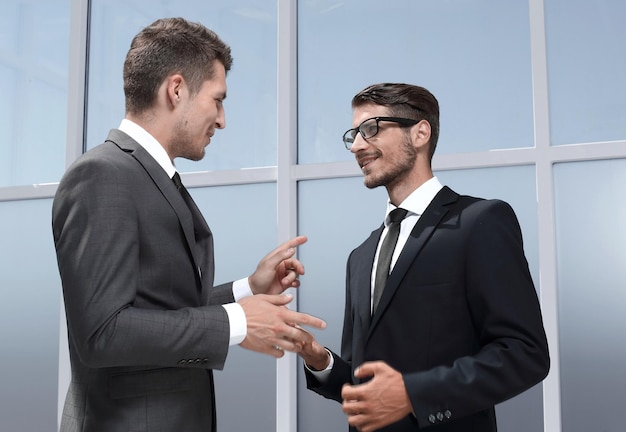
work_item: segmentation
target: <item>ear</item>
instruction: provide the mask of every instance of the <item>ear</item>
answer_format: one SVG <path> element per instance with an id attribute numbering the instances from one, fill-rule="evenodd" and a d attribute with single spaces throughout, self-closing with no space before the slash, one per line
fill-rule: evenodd
<path id="1" fill-rule="evenodd" d="M 429 143 L 431 135 L 431 126 L 427 120 L 422 120 L 411 128 L 411 138 L 414 146 L 419 147 L 425 146 Z"/>
<path id="2" fill-rule="evenodd" d="M 167 100 L 170 106 L 175 107 L 179 104 L 184 93 L 186 84 L 184 78 L 179 74 L 174 74 L 169 76 L 166 80 L 166 94 Z"/>

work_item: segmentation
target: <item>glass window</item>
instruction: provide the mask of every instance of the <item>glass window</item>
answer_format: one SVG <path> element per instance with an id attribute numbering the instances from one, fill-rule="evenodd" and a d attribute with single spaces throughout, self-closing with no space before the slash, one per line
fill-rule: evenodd
<path id="1" fill-rule="evenodd" d="M 557 246 L 557 266 L 559 309 L 559 327 L 562 423 L 563 431 L 571 432 L 623 430 L 624 389 L 626 385 L 626 376 L 623 371 L 626 348 L 624 333 L 626 326 L 626 293 L 624 289 L 626 278 L 626 231 L 623 224 L 626 219 L 626 202 L 619 197 L 626 184 L 626 159 L 555 164 L 555 203 Z"/>
<path id="2" fill-rule="evenodd" d="M 140 0 L 93 0 L 91 8 L 91 28 L 88 87 L 87 149 L 103 142 L 111 128 L 117 128 L 124 115 L 123 63 L 132 39 L 141 29 L 161 17 L 180 16 L 195 22 L 200 22 L 216 32 L 231 47 L 234 59 L 233 66 L 227 77 L 228 96 L 225 102 L 226 129 L 218 131 L 207 151 L 207 155 L 201 162 L 177 161 L 178 168 L 183 171 L 204 171 L 276 165 L 277 113 L 276 87 L 277 39 L 277 9 L 275 1 L 235 0 L 217 2 L 164 0 L 157 3 Z"/>
<path id="3" fill-rule="evenodd" d="M 62 291 L 58 272 L 50 222 L 52 199 L 0 202 L 0 237 L 3 245 L 0 263 L 0 337 L 1 344 L 0 367 L 3 371 L 0 395 L 0 418 L 3 431 L 40 431 L 53 430 L 57 423 L 57 413 L 59 350 L 59 315 Z"/>
<path id="4" fill-rule="evenodd" d="M 253 273 L 260 259 L 277 246 L 275 183 L 190 189 L 191 194 L 201 210 L 213 233 L 215 250 L 216 284 L 246 277 Z M 263 355 L 234 346 L 230 348 L 224 370 L 215 372 L 218 430 L 231 431 L 242 431 L 249 430 L 268 431 L 276 429 L 276 360 L 272 357 Z"/>
<path id="5" fill-rule="evenodd" d="M 35 0 L 31 1 L 5 0 L 0 5 L 0 81 L 5 84 L 4 95 L 0 104 L 0 152 L 4 155 L 0 159 L 0 187 L 54 182 L 59 180 L 65 169 L 66 122 L 70 19 L 70 0 Z"/>
<path id="6" fill-rule="evenodd" d="M 341 136 L 351 125 L 351 98 L 365 86 L 379 82 L 405 82 L 426 87 L 438 98 L 441 106 L 441 153 L 468 152 L 533 146 L 533 114 L 528 1 L 524 0 L 471 2 L 460 0 L 421 2 L 402 0 L 382 4 L 374 0 L 323 1 L 300 1 L 298 5 L 298 67 L 299 163 L 314 163 L 352 160 L 352 155 L 343 148 Z"/>
<path id="7" fill-rule="evenodd" d="M 597 0 L 592 3 L 582 0 L 544 0 L 546 29 L 550 110 L 551 140 L 553 145 L 620 140 L 626 139 L 626 82 L 623 75 L 626 68 L 626 57 L 623 50 L 626 45 L 626 2 L 611 0 Z"/>

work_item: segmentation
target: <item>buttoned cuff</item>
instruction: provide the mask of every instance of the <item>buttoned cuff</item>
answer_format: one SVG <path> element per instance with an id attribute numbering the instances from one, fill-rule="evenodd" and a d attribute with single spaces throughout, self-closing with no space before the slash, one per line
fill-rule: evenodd
<path id="1" fill-rule="evenodd" d="M 334 364 L 334 357 L 330 351 L 326 349 L 330 357 L 329 365 L 323 370 L 317 371 L 309 368 L 305 361 L 304 365 L 307 370 L 321 383 L 319 384 L 325 384 L 331 372 L 332 368 Z"/>

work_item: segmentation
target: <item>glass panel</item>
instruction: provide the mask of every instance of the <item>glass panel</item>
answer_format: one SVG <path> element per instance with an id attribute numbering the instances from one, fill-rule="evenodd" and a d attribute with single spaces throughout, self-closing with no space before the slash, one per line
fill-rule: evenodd
<path id="1" fill-rule="evenodd" d="M 277 132 L 276 69 L 277 7 L 275 1 L 233 0 L 219 2 L 166 0 L 155 2 L 144 0 L 93 0 L 91 8 L 91 37 L 90 41 L 87 130 L 86 139 L 88 148 L 94 147 L 105 140 L 109 130 L 117 127 L 124 115 L 124 101 L 122 71 L 124 60 L 132 39 L 140 30 L 158 18 L 169 16 L 180 16 L 195 22 L 200 22 L 216 32 L 232 49 L 234 60 L 233 67 L 227 77 L 228 97 L 225 103 L 227 129 L 218 131 L 203 160 L 199 162 L 177 161 L 178 168 L 183 171 L 199 171 L 276 165 L 276 146 Z"/>
<path id="2" fill-rule="evenodd" d="M 59 180 L 65 169 L 66 122 L 70 13 L 70 0 L 36 0 L 30 1 L 4 0 L 0 5 L 0 80 L 5 84 L 5 92 L 0 105 L 0 151 L 3 156 L 0 160 L 0 187 L 53 182 Z"/>
<path id="3" fill-rule="evenodd" d="M 340 349 L 341 332 L 344 312 L 345 268 L 349 252 L 360 244 L 370 232 L 382 223 L 387 196 L 383 188 L 369 190 L 363 186 L 361 178 L 305 181 L 299 183 L 299 233 L 309 236 L 309 242 L 300 248 L 300 256 L 306 267 L 307 271 L 299 291 L 299 309 L 319 316 L 327 321 L 329 328 L 315 334 L 321 343 L 336 350 Z M 535 171 L 533 166 L 450 171 L 437 173 L 440 180 L 459 192 L 487 198 L 498 198 L 509 202 L 516 212 L 523 232 L 526 253 L 534 280 L 538 281 L 538 237 Z M 338 403 L 323 398 L 306 389 L 304 374 L 299 367 L 298 399 L 298 423 L 300 432 L 324 430 L 341 430 L 347 428 L 347 422 Z M 499 429 L 515 432 L 543 430 L 543 413 L 541 384 L 527 392 L 502 404 L 497 407 Z M 336 217 L 330 209 L 349 208 L 351 214 L 359 217 Z"/>
<path id="4" fill-rule="evenodd" d="M 626 41 L 626 2 L 615 0 L 597 0 L 592 3 L 582 0 L 544 0 L 546 27 L 551 133 L 552 145 L 619 140 L 626 140 L 626 81 L 623 74 L 626 69 L 626 57 L 623 52 Z"/>
<path id="5" fill-rule="evenodd" d="M 50 218 L 52 199 L 8 202 L 0 202 L 0 237 L 3 245 L 0 262 L 0 340 L 2 344 L 0 360 L 0 368 L 3 372 L 0 388 L 0 421 L 2 431 L 42 431 L 51 430 L 57 425 L 57 391 L 59 356 L 59 307 L 61 303 L 61 289 L 52 237 Z"/>
<path id="6" fill-rule="evenodd" d="M 623 371 L 626 348 L 624 333 L 626 326 L 626 294 L 624 289 L 626 278 L 626 231 L 623 224 L 626 219 L 626 203 L 620 196 L 626 185 L 626 159 L 556 164 L 555 169 L 555 198 L 558 268 L 559 328 L 562 420 L 563 432 L 614 431 L 623 429 L 622 413 L 624 406 L 623 390 L 626 386 L 626 376 Z"/>
<path id="7" fill-rule="evenodd" d="M 190 192 L 209 224 L 213 233 L 215 246 L 216 284 L 246 277 L 254 271 L 260 259 L 277 246 L 275 184 L 255 184 L 240 186 L 231 186 L 191 189 Z M 257 430 L 262 431 L 275 430 L 276 396 L 276 362 L 273 357 L 258 354 L 236 346 L 231 348 L 223 371 L 215 371 L 217 408 L 218 430 L 231 431 Z"/>
<path id="8" fill-rule="evenodd" d="M 438 98 L 441 108 L 442 129 L 440 153 L 468 152 L 533 146 L 533 116 L 528 2 L 524 0 L 471 2 L 460 0 L 421 2 L 402 0 L 386 3 L 382 8 L 379 1 L 372 0 L 335 2 L 323 1 L 300 1 L 298 5 L 299 163 L 314 163 L 351 160 L 351 155 L 343 146 L 341 135 L 351 127 L 351 98 L 366 85 L 379 82 L 405 82 L 425 86 Z"/>

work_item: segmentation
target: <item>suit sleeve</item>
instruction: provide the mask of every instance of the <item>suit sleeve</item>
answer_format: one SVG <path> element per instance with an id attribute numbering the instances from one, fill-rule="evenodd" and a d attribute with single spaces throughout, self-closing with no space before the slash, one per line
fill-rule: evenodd
<path id="1" fill-rule="evenodd" d="M 168 302 L 167 289 L 154 287 L 155 299 L 149 298 L 151 289 L 145 286 L 146 271 L 181 273 L 167 282 L 173 290 L 178 278 L 193 284 L 193 269 L 167 268 L 176 265 L 170 258 L 183 260 L 184 250 L 169 251 L 165 248 L 143 248 L 141 224 L 158 223 L 160 215 L 154 215 L 154 220 L 140 220 L 136 203 L 137 178 L 120 169 L 118 163 L 92 159 L 83 159 L 69 170 L 59 186 L 53 205 L 53 231 L 59 269 L 62 281 L 70 341 L 83 363 L 91 367 L 134 366 L 146 365 L 195 367 L 210 369 L 223 367 L 228 349 L 229 327 L 226 311 L 219 305 L 186 307 L 193 302 L 180 302 L 174 307 Z M 161 267 L 141 271 L 141 261 L 159 262 Z M 140 285 L 145 299 L 138 307 L 137 295 Z M 151 240 L 160 241 L 158 234 Z"/>
<path id="2" fill-rule="evenodd" d="M 509 205 L 501 201 L 481 201 L 469 212 L 476 212 L 461 221 L 470 224 L 465 254 L 466 292 L 467 305 L 471 315 L 478 345 L 475 349 L 475 354 L 458 358 L 451 364 L 437 366 L 429 370 L 404 374 L 405 384 L 417 418 L 420 425 L 429 425 L 428 415 L 434 411 L 452 411 L 456 418 L 489 408 L 518 394 L 539 382 L 546 376 L 549 369 L 549 354 L 539 304 L 523 251 L 521 232 L 516 217 Z"/>

